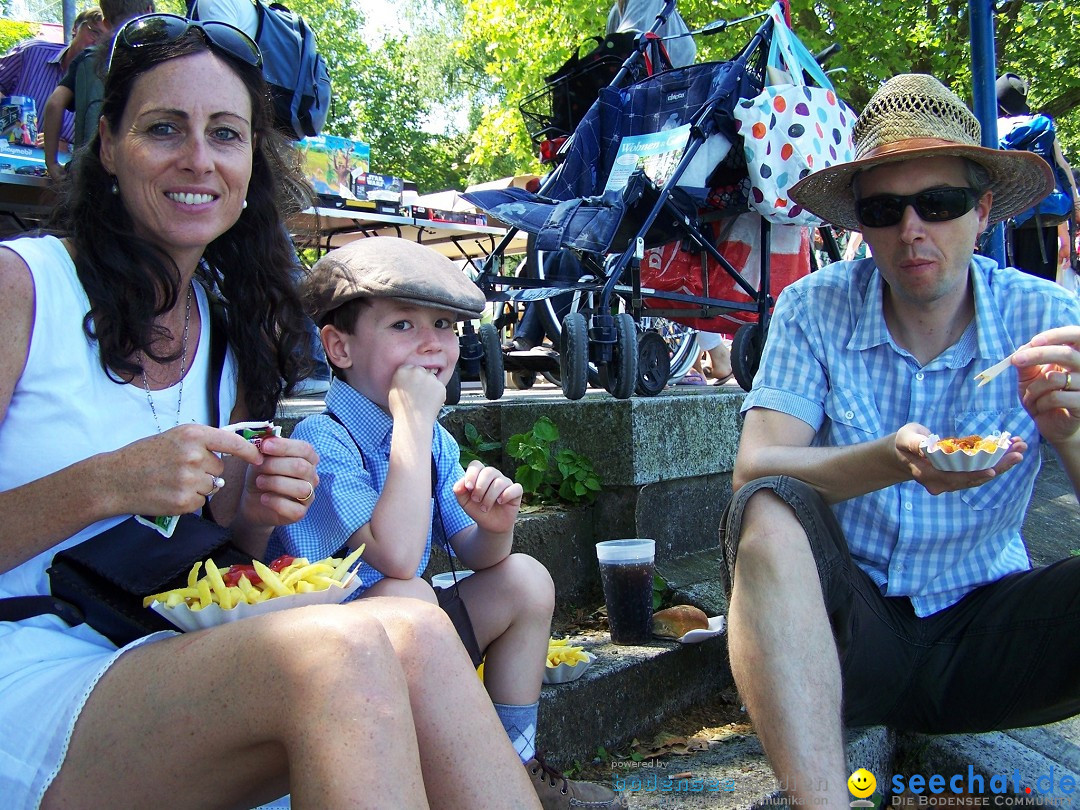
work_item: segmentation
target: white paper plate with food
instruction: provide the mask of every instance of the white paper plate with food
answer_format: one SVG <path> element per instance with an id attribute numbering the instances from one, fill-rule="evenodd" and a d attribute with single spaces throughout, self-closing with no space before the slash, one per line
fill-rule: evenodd
<path id="1" fill-rule="evenodd" d="M 568 639 L 550 639 L 545 671 L 544 676 L 544 683 L 551 684 L 560 684 L 575 680 L 583 675 L 595 659 L 595 655 L 585 651 L 583 647 L 570 644 Z"/>
<path id="2" fill-rule="evenodd" d="M 721 615 L 708 618 L 708 628 L 690 630 L 676 640 L 682 643 L 686 644 L 693 643 L 698 643 L 723 633 L 726 628 L 726 620 L 724 616 Z"/>
<path id="3" fill-rule="evenodd" d="M 976 435 L 942 438 L 935 433 L 923 439 L 920 445 L 929 460 L 938 470 L 972 472 L 991 468 L 1005 455 L 1011 443 L 1009 432 L 994 432 L 984 437 Z"/>
<path id="4" fill-rule="evenodd" d="M 186 633 L 275 611 L 317 604 L 338 604 L 358 589 L 360 582 L 353 568 L 363 550 L 361 546 L 346 558 L 329 558 L 313 563 L 303 558 L 281 558 L 268 565 L 254 560 L 251 565 L 237 565 L 221 570 L 210 560 L 196 564 L 189 574 L 187 586 L 147 597 L 143 603 Z M 205 565 L 206 573 L 200 578 L 198 573 Z"/>

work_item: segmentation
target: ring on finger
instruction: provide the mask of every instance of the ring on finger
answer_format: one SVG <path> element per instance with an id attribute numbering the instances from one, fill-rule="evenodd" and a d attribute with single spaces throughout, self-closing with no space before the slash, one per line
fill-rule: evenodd
<path id="1" fill-rule="evenodd" d="M 1071 372 L 1065 372 L 1065 381 L 1063 389 L 1065 391 L 1071 391 Z"/>
<path id="2" fill-rule="evenodd" d="M 309 488 L 309 493 L 305 497 L 296 499 L 300 503 L 307 503 L 313 499 L 315 492 L 313 484 L 309 481 L 307 481 Z"/>
<path id="3" fill-rule="evenodd" d="M 212 480 L 212 489 L 203 497 L 209 498 L 225 486 L 225 480 L 221 477 L 209 474 Z"/>

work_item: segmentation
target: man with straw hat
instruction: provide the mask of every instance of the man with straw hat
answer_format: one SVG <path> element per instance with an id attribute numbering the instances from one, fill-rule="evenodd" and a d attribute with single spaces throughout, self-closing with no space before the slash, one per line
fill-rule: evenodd
<path id="1" fill-rule="evenodd" d="M 778 299 L 758 374 L 744 404 L 745 422 L 734 472 L 735 494 L 721 522 L 721 542 L 730 597 L 729 644 L 734 677 L 777 776 L 798 803 L 848 805 L 843 726 L 877 724 L 926 732 L 969 732 L 1050 722 L 1080 712 L 1078 621 L 1080 557 L 1031 571 L 1020 531 L 1045 442 L 1054 449 L 1075 489 L 1080 490 L 1080 304 L 1057 286 L 972 254 L 984 229 L 1035 203 L 1052 188 L 1047 165 L 1035 155 L 982 148 L 978 122 L 958 97 L 929 75 L 901 75 L 886 82 L 865 107 L 855 129 L 856 160 L 809 175 L 792 188 L 792 199 L 835 225 L 861 231 L 872 257 L 834 264 L 786 288 Z M 928 437 L 986 436 L 1007 431 L 993 467 L 981 470 L 940 471 Z M 981 387 L 976 374 L 1009 357 L 1003 371 Z M 964 466 L 977 467 L 988 454 L 966 456 Z"/>

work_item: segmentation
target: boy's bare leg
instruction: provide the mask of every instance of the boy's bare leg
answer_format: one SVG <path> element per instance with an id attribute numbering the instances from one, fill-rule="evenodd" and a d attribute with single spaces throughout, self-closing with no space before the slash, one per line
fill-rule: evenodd
<path id="1" fill-rule="evenodd" d="M 816 566 L 805 532 L 788 505 L 769 491 L 756 492 L 747 503 L 736 562 L 729 614 L 729 651 L 734 678 L 772 767 L 789 794 L 811 804 L 821 800 L 836 808 L 849 803 L 841 710 L 842 690 L 838 654 L 824 605 Z"/>
<path id="2" fill-rule="evenodd" d="M 484 682 L 493 702 L 512 705 L 530 705 L 539 699 L 548 648 L 554 604 L 554 587 L 546 567 L 527 555 L 512 554 L 497 565 L 476 572 L 459 583 L 460 594 L 467 608 L 480 649 L 486 648 Z"/>
<path id="3" fill-rule="evenodd" d="M 199 807 L 252 806 L 291 791 L 295 807 L 427 807 L 406 674 L 380 621 L 358 605 L 309 607 L 275 613 L 145 645 L 122 655 L 94 688 L 76 724 L 64 765 L 45 797 L 44 808 L 87 807 L 90 796 L 94 807 Z M 427 635 L 415 620 L 408 621 L 419 635 Z"/>

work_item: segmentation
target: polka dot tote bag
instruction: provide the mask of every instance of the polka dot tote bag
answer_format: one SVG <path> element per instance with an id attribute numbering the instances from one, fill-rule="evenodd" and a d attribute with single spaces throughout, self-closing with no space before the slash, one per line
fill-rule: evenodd
<path id="1" fill-rule="evenodd" d="M 759 95 L 739 101 L 733 112 L 738 132 L 742 138 L 750 181 L 750 205 L 773 223 L 815 226 L 823 221 L 799 206 L 787 196 L 792 186 L 808 174 L 833 165 L 851 161 L 854 153 L 852 134 L 856 115 L 838 96 L 819 65 L 786 25 L 777 4 L 770 12 L 774 18 L 773 37 L 769 55 L 769 75 L 780 80 L 766 86 Z M 804 69 L 819 86 L 803 83 Z"/>

